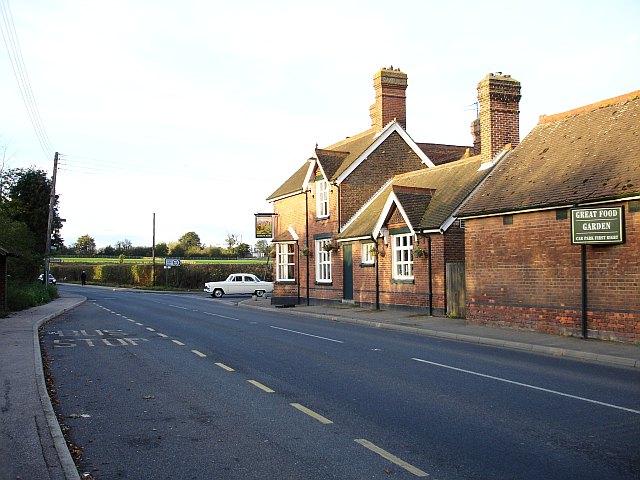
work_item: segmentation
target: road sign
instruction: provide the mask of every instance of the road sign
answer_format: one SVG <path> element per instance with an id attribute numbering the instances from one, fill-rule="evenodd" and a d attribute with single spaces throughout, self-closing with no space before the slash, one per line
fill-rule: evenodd
<path id="1" fill-rule="evenodd" d="M 165 266 L 170 267 L 177 267 L 181 266 L 181 260 L 176 258 L 165 258 Z"/>

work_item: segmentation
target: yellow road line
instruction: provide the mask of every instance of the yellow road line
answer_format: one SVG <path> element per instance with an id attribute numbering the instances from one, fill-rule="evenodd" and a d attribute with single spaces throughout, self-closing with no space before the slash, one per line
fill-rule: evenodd
<path id="1" fill-rule="evenodd" d="M 202 358 L 206 358 L 207 356 L 207 355 L 197 350 L 192 350 L 192 354 L 193 353 Z"/>
<path id="2" fill-rule="evenodd" d="M 326 425 L 327 424 L 332 424 L 333 422 L 325 417 L 309 409 L 298 403 L 291 403 L 290 405 L 302 412 L 322 423 Z"/>
<path id="3" fill-rule="evenodd" d="M 172 342 L 180 346 L 184 346 L 185 344 L 177 340 L 172 340 Z"/>
<path id="4" fill-rule="evenodd" d="M 413 466 L 390 453 L 368 441 L 364 439 L 355 439 L 354 441 L 359 444 L 363 446 L 373 452 L 381 456 L 387 460 L 403 468 L 416 476 L 421 477 L 426 477 L 430 475 L 423 471 L 418 468 Z"/>
<path id="5" fill-rule="evenodd" d="M 253 380 L 247 380 L 249 383 L 253 385 L 267 393 L 275 393 L 274 390 L 273 390 L 257 381 Z"/>
<path id="6" fill-rule="evenodd" d="M 225 370 L 229 372 L 233 372 L 236 371 L 232 368 L 222 363 L 216 363 L 214 364 Z"/>

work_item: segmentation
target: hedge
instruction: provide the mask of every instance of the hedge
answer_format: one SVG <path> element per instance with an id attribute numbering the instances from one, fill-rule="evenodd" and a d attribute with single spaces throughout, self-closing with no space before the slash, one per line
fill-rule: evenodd
<path id="1" fill-rule="evenodd" d="M 205 282 L 225 280 L 231 273 L 251 273 L 264 280 L 271 280 L 272 274 L 272 265 L 249 263 L 251 264 L 185 264 L 165 270 L 163 265 L 155 265 L 156 286 L 185 289 L 202 289 Z M 146 264 L 129 265 L 123 264 L 81 265 L 73 264 L 51 265 L 51 272 L 59 282 L 80 282 L 81 272 L 86 271 L 88 283 L 115 286 L 152 287 L 152 265 Z M 265 268 L 267 275 L 265 279 Z"/>

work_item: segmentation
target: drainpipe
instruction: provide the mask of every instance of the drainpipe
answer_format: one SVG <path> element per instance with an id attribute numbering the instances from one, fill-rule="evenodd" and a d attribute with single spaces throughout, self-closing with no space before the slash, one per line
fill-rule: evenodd
<path id="1" fill-rule="evenodd" d="M 309 238 L 309 220 L 308 195 L 309 191 L 308 188 L 305 192 L 305 225 L 306 245 L 307 249 L 306 262 L 306 305 L 309 306 L 310 304 L 310 288 L 309 284 L 310 278 L 310 262 L 309 255 L 310 251 Z"/>
<path id="2" fill-rule="evenodd" d="M 377 254 L 375 257 L 375 278 L 376 276 L 375 285 L 375 305 L 376 310 L 380 310 L 380 300 L 379 277 L 379 260 L 380 252 L 378 243 L 378 239 L 374 239 L 376 244 Z"/>
<path id="3" fill-rule="evenodd" d="M 428 301 L 428 308 L 429 316 L 433 316 L 433 299 L 432 286 L 433 288 L 432 279 L 432 249 L 431 238 L 429 234 L 426 235 L 428 247 L 428 286 L 429 290 Z"/>

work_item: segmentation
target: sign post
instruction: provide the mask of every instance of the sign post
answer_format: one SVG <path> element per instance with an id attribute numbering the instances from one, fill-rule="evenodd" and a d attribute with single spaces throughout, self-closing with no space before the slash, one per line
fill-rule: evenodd
<path id="1" fill-rule="evenodd" d="M 624 206 L 610 207 L 578 208 L 571 209 L 571 238 L 572 244 L 581 246 L 581 261 L 582 337 L 588 339 L 587 318 L 587 309 L 588 305 L 587 290 L 587 245 L 610 245 L 621 244 L 625 242 Z"/>

